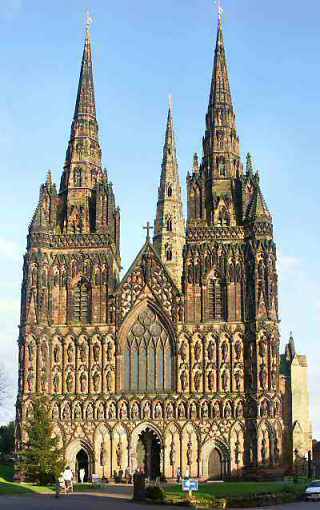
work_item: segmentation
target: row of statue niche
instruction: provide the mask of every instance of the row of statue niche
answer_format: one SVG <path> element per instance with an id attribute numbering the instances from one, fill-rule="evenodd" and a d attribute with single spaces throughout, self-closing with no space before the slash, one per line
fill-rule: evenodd
<path id="1" fill-rule="evenodd" d="M 214 341 L 210 341 L 207 350 L 207 356 L 209 361 L 214 361 L 216 350 Z M 185 362 L 188 357 L 188 342 L 183 341 L 180 348 L 179 352 L 181 359 Z M 197 341 L 194 347 L 194 357 L 195 361 L 200 362 L 201 358 L 202 346 L 200 341 Z M 227 362 L 228 359 L 229 349 L 227 342 L 223 342 L 221 345 L 221 357 L 223 362 Z M 238 360 L 240 360 L 242 352 L 242 343 L 239 339 L 234 346 L 236 358 Z"/>
<path id="2" fill-rule="evenodd" d="M 82 372 L 79 379 L 80 383 L 80 390 L 82 393 L 86 393 L 88 389 L 88 375 L 84 372 Z M 66 386 L 67 392 L 72 393 L 74 386 L 74 375 L 69 371 L 66 378 Z M 106 391 L 110 393 L 113 391 L 113 377 L 111 371 L 108 371 L 105 377 L 106 383 Z M 93 386 L 95 392 L 99 392 L 100 390 L 101 376 L 99 372 L 95 372 L 92 378 Z M 59 393 L 60 383 L 60 375 L 56 372 L 53 379 L 53 388 L 55 393 Z"/>
<path id="3" fill-rule="evenodd" d="M 267 353 L 267 344 L 265 340 L 261 340 L 259 343 L 259 349 L 258 347 L 259 354 L 261 358 L 265 358 L 265 357 Z M 271 343 L 271 353 L 273 358 L 275 358 L 277 357 L 278 347 L 276 342 L 274 341 L 272 342 Z"/>
<path id="4" fill-rule="evenodd" d="M 80 359 L 83 363 L 87 360 L 88 348 L 86 342 L 82 342 L 79 346 L 78 350 Z M 75 348 L 72 343 L 69 343 L 66 351 L 67 359 L 68 363 L 72 363 L 74 359 Z M 96 342 L 93 346 L 92 350 L 93 354 L 93 358 L 95 362 L 99 362 L 101 349 L 100 345 Z M 53 351 L 53 355 L 54 363 L 59 363 L 61 358 L 61 351 L 60 346 L 56 344 Z M 108 342 L 106 352 L 106 358 L 108 362 L 112 361 L 113 353 L 113 347 L 112 342 Z"/>
<path id="5" fill-rule="evenodd" d="M 188 283 L 193 284 L 201 284 L 203 278 L 211 269 L 212 265 L 210 257 L 204 258 L 204 262 L 203 266 L 199 260 L 192 264 L 189 264 L 187 270 L 187 277 Z M 219 281 L 226 284 L 229 282 L 240 283 L 242 276 L 242 270 L 240 264 L 235 265 L 230 264 L 225 275 L 225 279 L 222 279 L 221 276 L 217 270 L 215 270 L 212 276 Z M 221 225 L 226 225 L 230 224 L 230 213 L 224 208 L 220 208 L 219 215 L 219 221 Z"/>
<path id="6" fill-rule="evenodd" d="M 225 392 L 229 390 L 230 376 L 228 370 L 223 370 L 221 376 L 221 380 L 222 388 Z M 180 374 L 180 379 L 181 387 L 182 391 L 186 391 L 188 386 L 188 375 L 186 370 L 182 370 Z M 194 375 L 194 387 L 195 391 L 199 391 L 201 386 L 201 382 L 203 379 L 203 372 L 197 371 Z M 234 377 L 237 391 L 241 390 L 242 371 L 238 370 L 234 372 Z M 208 387 L 211 391 L 214 389 L 215 376 L 213 371 L 209 371 L 207 375 Z"/>

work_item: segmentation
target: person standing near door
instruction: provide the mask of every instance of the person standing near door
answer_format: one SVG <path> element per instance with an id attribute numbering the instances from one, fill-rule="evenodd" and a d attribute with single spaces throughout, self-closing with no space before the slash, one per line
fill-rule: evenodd
<path id="1" fill-rule="evenodd" d="M 84 468 L 80 468 L 79 473 L 80 483 L 83 484 L 84 482 L 85 473 L 85 469 Z"/>

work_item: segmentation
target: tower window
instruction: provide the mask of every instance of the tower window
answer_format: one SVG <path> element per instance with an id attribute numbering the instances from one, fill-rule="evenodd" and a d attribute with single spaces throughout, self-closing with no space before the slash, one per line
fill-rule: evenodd
<path id="1" fill-rule="evenodd" d="M 167 247 L 166 252 L 166 260 L 168 261 L 172 261 L 172 251 L 171 247 Z"/>
<path id="2" fill-rule="evenodd" d="M 172 230 L 172 218 L 168 218 L 167 221 L 166 225 L 167 231 L 171 232 Z"/>
<path id="3" fill-rule="evenodd" d="M 172 187 L 170 184 L 167 189 L 167 196 L 170 197 L 172 196 Z"/>
<path id="4" fill-rule="evenodd" d="M 89 290 L 88 286 L 86 282 L 80 281 L 74 290 L 73 295 L 73 319 L 77 322 L 86 323 L 90 322 L 90 309 L 89 294 Z"/>
<path id="5" fill-rule="evenodd" d="M 82 169 L 78 167 L 74 171 L 74 185 L 78 187 L 82 187 Z"/>

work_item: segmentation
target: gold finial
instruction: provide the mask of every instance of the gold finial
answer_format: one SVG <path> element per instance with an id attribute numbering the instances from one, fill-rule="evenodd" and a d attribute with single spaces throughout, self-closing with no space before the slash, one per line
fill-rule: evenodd
<path id="1" fill-rule="evenodd" d="M 91 15 L 90 14 L 89 10 L 87 10 L 86 13 L 86 29 L 88 33 L 90 31 L 90 27 L 93 22 L 93 19 Z"/>

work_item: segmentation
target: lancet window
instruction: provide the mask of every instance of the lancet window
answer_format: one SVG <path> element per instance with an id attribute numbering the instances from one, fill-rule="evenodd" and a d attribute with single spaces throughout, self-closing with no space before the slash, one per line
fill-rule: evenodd
<path id="1" fill-rule="evenodd" d="M 80 281 L 74 289 L 73 294 L 73 317 L 74 321 L 87 323 L 90 322 L 90 290 L 86 281 Z"/>

